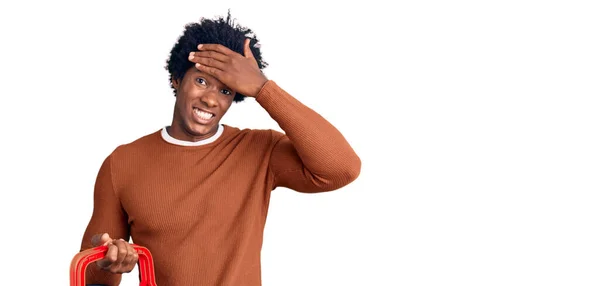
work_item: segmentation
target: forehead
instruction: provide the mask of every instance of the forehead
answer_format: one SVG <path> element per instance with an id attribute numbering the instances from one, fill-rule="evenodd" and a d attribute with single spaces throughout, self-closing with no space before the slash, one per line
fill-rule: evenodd
<path id="1" fill-rule="evenodd" d="M 205 78 L 206 79 L 212 79 L 218 81 L 215 77 L 212 76 L 207 73 L 203 72 L 193 66 L 187 70 L 184 76 L 185 77 L 192 77 L 201 76 Z"/>

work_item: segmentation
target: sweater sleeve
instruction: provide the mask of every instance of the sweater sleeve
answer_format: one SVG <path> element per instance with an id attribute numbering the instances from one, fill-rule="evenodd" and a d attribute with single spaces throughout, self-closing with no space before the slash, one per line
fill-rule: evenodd
<path id="1" fill-rule="evenodd" d="M 257 101 L 278 124 L 286 134 L 274 131 L 277 140 L 270 158 L 270 167 L 274 180 L 274 187 L 283 186 L 301 192 L 309 193 L 330 191 L 338 189 L 352 182 L 358 177 L 361 167 L 360 159 L 340 132 L 330 123 L 320 115 L 300 102 L 278 86 L 274 81 L 268 81 L 256 97 Z"/>
<path id="2" fill-rule="evenodd" d="M 113 182 L 111 163 L 112 155 L 107 157 L 101 166 L 95 182 L 94 193 L 93 213 L 82 239 L 81 250 L 92 248 L 91 238 L 96 234 L 108 233 L 111 238 L 115 239 L 122 238 L 127 241 L 129 240 L 129 233 L 128 220 L 125 212 L 122 208 L 120 203 L 115 193 Z M 89 265 L 86 271 L 86 284 L 119 285 L 121 278 L 121 274 L 114 274 L 97 268 L 95 263 Z"/>

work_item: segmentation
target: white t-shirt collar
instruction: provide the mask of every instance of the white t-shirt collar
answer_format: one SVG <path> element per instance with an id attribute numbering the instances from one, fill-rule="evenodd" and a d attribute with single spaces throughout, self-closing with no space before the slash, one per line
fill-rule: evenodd
<path id="1" fill-rule="evenodd" d="M 221 123 L 218 127 L 217 131 L 214 135 L 209 138 L 198 141 L 193 142 L 191 141 L 186 141 L 177 139 L 168 134 L 167 129 L 168 126 L 163 127 L 161 134 L 162 138 L 167 142 L 173 144 L 183 146 L 199 146 L 208 144 L 213 142 L 219 138 L 222 134 L 224 130 L 223 124 L 222 126 Z"/>

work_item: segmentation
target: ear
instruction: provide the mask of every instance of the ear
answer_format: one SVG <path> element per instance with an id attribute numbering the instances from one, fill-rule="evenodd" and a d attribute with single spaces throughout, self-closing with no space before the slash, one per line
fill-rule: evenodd
<path id="1" fill-rule="evenodd" d="M 179 88 L 180 80 L 179 80 L 174 77 L 172 77 L 171 80 L 171 82 L 173 86 L 176 90 Z"/>

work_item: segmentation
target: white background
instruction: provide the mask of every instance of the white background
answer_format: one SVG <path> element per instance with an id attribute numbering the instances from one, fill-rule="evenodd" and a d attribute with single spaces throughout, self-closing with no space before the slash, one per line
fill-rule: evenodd
<path id="1" fill-rule="evenodd" d="M 273 193 L 263 249 L 263 285 L 600 285 L 600 131 L 600 11 L 593 1 L 406 1 L 389 4 L 384 1 L 323 1 L 272 4 L 264 1 L 163 1 L 158 5 L 146 1 L 124 2 L 60 1 L 3 1 L 0 8 L 1 125 L 0 234 L 3 285 L 67 285 L 69 261 L 75 255 L 92 210 L 93 183 L 101 162 L 114 148 L 170 124 L 174 101 L 164 68 L 167 55 L 186 23 L 226 13 L 228 7 L 238 22 L 253 29 L 261 40 L 269 77 L 333 123 L 344 134 L 364 162 L 360 179 L 338 191 L 310 196 L 281 188 Z M 234 105 L 222 123 L 249 128 L 279 128 L 255 101 Z M 136 272 L 126 276 L 122 285 L 136 285 Z"/>

